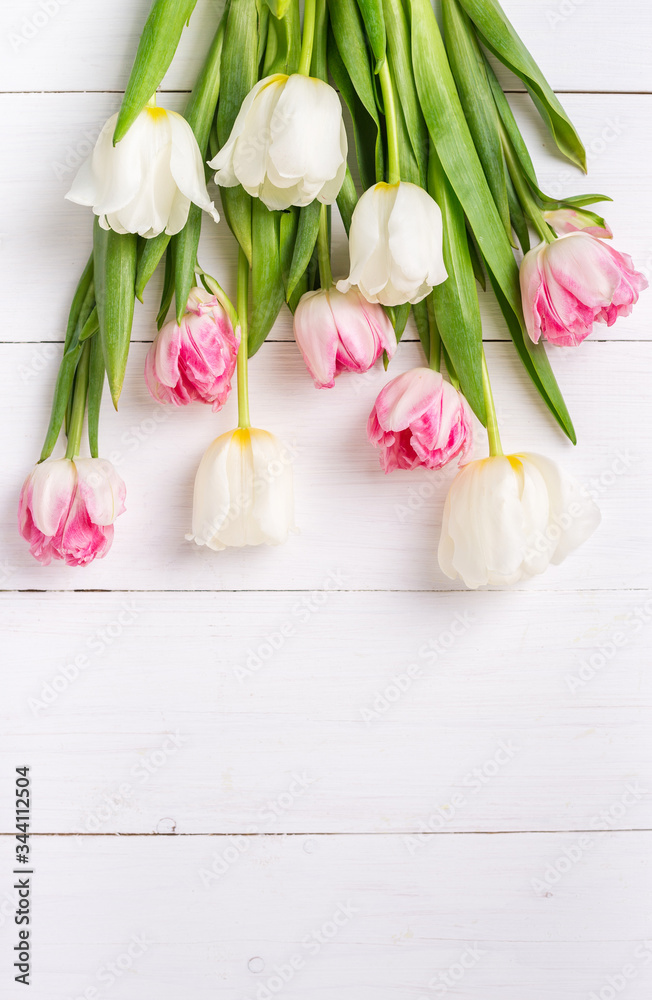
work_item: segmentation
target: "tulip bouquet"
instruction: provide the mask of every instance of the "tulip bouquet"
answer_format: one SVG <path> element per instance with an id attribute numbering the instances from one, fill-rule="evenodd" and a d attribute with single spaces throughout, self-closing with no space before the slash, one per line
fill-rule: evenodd
<path id="1" fill-rule="evenodd" d="M 155 96 L 197 0 L 154 0 L 119 112 L 108 120 L 66 197 L 94 212 L 93 250 L 72 301 L 48 431 L 39 463 L 24 483 L 19 506 L 19 527 L 36 559 L 80 565 L 107 554 L 115 520 L 124 510 L 125 484 L 98 451 L 99 414 L 105 381 L 116 409 L 123 385 L 134 307 L 160 263 L 165 271 L 157 334 L 146 360 L 145 379 L 155 401 L 177 407 L 200 401 L 219 411 L 237 377 L 238 425 L 210 444 L 197 471 L 190 539 L 213 549 L 284 542 L 294 526 L 291 454 L 274 435 L 249 424 L 248 361 L 261 347 L 285 303 L 293 313 L 295 340 L 316 387 L 329 389 L 342 372 L 365 372 L 381 359 L 389 366 L 411 314 L 424 351 L 424 365 L 388 381 L 373 405 L 366 430 L 385 472 L 461 465 L 446 500 L 439 552 L 441 570 L 471 587 L 510 584 L 542 572 L 586 540 L 600 521 L 596 506 L 574 480 L 548 459 L 531 453 L 503 455 L 482 339 L 479 294 L 494 294 L 525 370 L 562 431 L 575 443 L 573 426 L 543 344 L 578 346 L 598 321 L 610 324 L 629 314 L 646 282 L 627 256 L 613 249 L 607 222 L 586 206 L 609 199 L 597 194 L 554 200 L 541 191 L 525 142 L 494 71 L 496 59 L 521 78 L 561 154 L 585 170 L 585 152 L 573 124 L 496 0 L 441 0 L 441 30 L 430 0 L 305 0 L 302 22 L 299 0 L 228 0 L 183 117 L 158 105 Z M 223 214 L 239 246 L 236 303 L 197 262 L 202 215 L 220 221 L 206 181 L 212 178 L 220 190 Z M 334 281 L 330 256 L 331 213 L 336 204 L 349 238 L 349 276 Z M 472 461 L 474 428 L 486 427 L 489 456 Z M 50 458 L 63 429 L 68 442 L 64 458 Z M 90 457 L 79 457 L 86 421 Z M 349 151 L 344 108 L 352 124 L 353 150 Z"/>

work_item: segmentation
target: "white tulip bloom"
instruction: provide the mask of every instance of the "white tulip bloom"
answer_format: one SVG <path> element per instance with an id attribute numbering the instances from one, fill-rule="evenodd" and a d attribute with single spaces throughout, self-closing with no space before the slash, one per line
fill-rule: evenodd
<path id="1" fill-rule="evenodd" d="M 216 170 L 215 183 L 226 188 L 241 184 L 250 195 L 257 197 L 271 210 L 284 210 L 292 206 L 306 206 L 316 199 L 323 204 L 334 204 L 345 177 L 348 146 L 340 101 L 334 89 L 323 81 L 299 74 L 276 74 L 259 81 L 245 98 L 228 140 L 209 165 Z"/>
<path id="2" fill-rule="evenodd" d="M 600 510 L 578 483 L 548 458 L 530 453 L 505 456 L 495 456 L 472 462 L 461 469 L 454 480 L 445 504 L 438 556 L 442 571 L 453 580 L 459 576 L 470 589 L 489 584 L 509 585 L 544 572 L 550 563 L 559 564 L 594 532 L 600 521 Z"/>
<path id="3" fill-rule="evenodd" d="M 447 276 L 442 253 L 443 231 L 441 211 L 434 199 L 422 188 L 409 182 L 390 184 L 380 182 L 363 194 L 353 212 L 349 236 L 350 272 L 348 279 L 337 282 L 338 290 L 345 293 L 355 284 L 368 301 L 388 306 L 419 302 L 426 297 L 434 286 L 446 280 Z"/>
<path id="4" fill-rule="evenodd" d="M 293 480 L 290 450 L 273 435 L 263 430 L 251 428 L 239 429 L 220 435 L 207 449 L 201 461 L 195 481 L 191 532 L 186 538 L 217 551 L 230 547 L 254 546 L 262 544 L 276 545 L 285 542 L 290 531 L 294 530 Z"/>
<path id="5" fill-rule="evenodd" d="M 81 167 L 66 198 L 75 203 L 92 207 L 104 229 L 110 228 L 119 234 L 134 233 L 150 239 L 163 232 L 173 236 L 185 226 L 191 201 L 219 222 L 219 215 L 208 194 L 202 157 L 192 129 L 181 115 L 158 107 L 146 106 L 121 141 L 113 146 L 113 136 L 118 115 L 113 115 L 104 126 L 92 153 Z"/>

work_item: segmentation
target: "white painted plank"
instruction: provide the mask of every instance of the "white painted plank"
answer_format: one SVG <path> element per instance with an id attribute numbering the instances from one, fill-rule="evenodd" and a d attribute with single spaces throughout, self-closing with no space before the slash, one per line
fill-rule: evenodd
<path id="1" fill-rule="evenodd" d="M 3 59 L 0 65 L 0 91 L 124 90 L 151 0 L 115 0 L 110 4 L 98 2 L 82 4 L 77 0 L 4 0 L 0 15 L 0 35 L 3 41 Z M 608 0 L 527 0 L 504 0 L 503 7 L 552 85 L 556 90 L 633 91 L 652 90 L 648 43 L 652 32 L 652 14 L 643 0 L 632 0 L 619 6 L 617 16 Z M 199 0 L 173 63 L 163 83 L 163 89 L 186 90 L 191 89 L 223 8 L 223 0 Z M 504 72 L 503 79 L 522 90 L 522 84 Z"/>
<path id="2" fill-rule="evenodd" d="M 4 594 L 0 603 L 5 632 L 4 660 L 11 672 L 3 703 L 4 748 L 0 757 L 2 787 L 10 787 L 15 766 L 24 762 L 32 767 L 34 832 L 124 833 L 379 832 L 639 829 L 652 827 L 651 683 L 647 667 L 652 615 L 652 593 L 502 594 L 447 595 L 334 593 L 327 589 L 315 594 Z M 0 831 L 13 828 L 9 795 L 0 802 Z"/>
<path id="3" fill-rule="evenodd" d="M 0 539 L 6 561 L 3 586 L 11 588 L 64 589 L 314 589 L 335 569 L 345 574 L 348 589 L 457 589 L 439 572 L 435 556 L 444 499 L 453 471 L 384 474 L 364 429 L 374 399 L 387 377 L 379 364 L 368 376 L 341 377 L 332 391 L 315 391 L 295 344 L 266 344 L 251 363 L 252 419 L 298 448 L 294 468 L 298 533 L 284 547 L 210 552 L 184 540 L 190 524 L 192 485 L 200 456 L 212 438 L 235 424 L 234 394 L 219 415 L 200 405 L 173 411 L 153 403 L 141 379 L 146 345 L 134 345 L 120 412 L 117 417 L 105 402 L 101 452 L 116 462 L 128 485 L 128 510 L 117 523 L 113 549 L 106 559 L 84 568 L 36 565 L 16 530 L 15 501 L 22 481 L 41 450 L 57 363 L 49 359 L 46 372 L 20 384 L 42 354 L 39 345 L 4 345 L 0 350 L 0 414 L 16 431 L 5 461 L 5 492 Z M 600 343 L 555 352 L 555 367 L 575 421 L 580 443 L 575 450 L 562 435 L 531 386 L 511 344 L 490 344 L 488 353 L 506 449 L 539 451 L 559 460 L 598 493 L 604 522 L 590 541 L 563 564 L 523 587 L 528 590 L 640 587 L 650 586 L 649 450 L 651 345 Z M 421 362 L 417 344 L 403 344 L 391 368 L 395 375 Z M 478 435 L 477 456 L 485 454 L 484 432 Z"/>
<path id="4" fill-rule="evenodd" d="M 0 297 L 10 303 L 28 278 L 38 278 L 40 298 L 48 307 L 35 314 L 15 311 L 12 322 L 2 326 L 0 341 L 46 341 L 63 339 L 70 298 L 91 246 L 91 212 L 63 200 L 79 163 L 90 149 L 103 122 L 118 107 L 119 95 L 84 94 L 0 95 L 0 127 L 8 149 L 0 169 L 0 196 L 5 208 L 0 230 Z M 525 95 L 511 98 L 539 170 L 541 186 L 557 197 L 591 190 L 611 194 L 615 203 L 604 207 L 616 236 L 615 245 L 633 255 L 636 265 L 652 277 L 651 219 L 642 217 L 642 194 L 649 187 L 652 152 L 652 97 L 637 95 L 569 95 L 566 104 L 586 143 L 591 163 L 588 178 L 559 158 Z M 217 226 L 205 219 L 201 260 L 235 296 L 236 245 L 224 221 Z M 645 294 L 629 318 L 620 320 L 612 329 L 598 325 L 592 339 L 650 339 L 652 335 L 652 295 Z M 162 281 L 158 275 L 148 289 L 145 306 L 137 306 L 133 337 L 137 340 L 152 340 Z M 508 338 L 503 320 L 491 295 L 481 295 L 486 339 Z M 334 247 L 334 270 L 337 276 L 346 274 L 348 255 L 343 230 L 338 219 Z M 292 339 L 290 312 L 284 308 L 272 334 L 272 339 Z M 180 95 L 171 95 L 167 104 L 181 110 L 185 99 Z M 411 329 L 405 336 L 414 340 L 417 332 Z"/>
<path id="5" fill-rule="evenodd" d="M 97 1000 L 108 995 L 117 1000 L 175 1000 L 182 995 L 204 1000 L 266 1000 L 274 996 L 336 1000 L 427 1000 L 449 994 L 461 1000 L 581 1000 L 598 995 L 611 999 L 622 978 L 628 999 L 645 1000 L 650 992 L 650 834 L 603 834 L 582 847 L 578 835 L 440 836 L 412 856 L 400 837 L 176 838 L 49 838 L 35 840 L 33 975 L 30 996 L 37 1000 Z M 19 994 L 6 960 L 1 971 L 0 997 L 12 1000 Z M 10 955 L 17 929 L 6 918 L 0 932 L 3 955 Z M 541 883 L 552 865 L 564 870 L 548 891 L 534 891 L 533 880 Z M 9 871 L 11 842 L 2 837 L 3 871 Z M 3 913 L 11 912 L 12 896 L 3 900 Z M 205 884 L 212 870 L 227 871 Z"/>

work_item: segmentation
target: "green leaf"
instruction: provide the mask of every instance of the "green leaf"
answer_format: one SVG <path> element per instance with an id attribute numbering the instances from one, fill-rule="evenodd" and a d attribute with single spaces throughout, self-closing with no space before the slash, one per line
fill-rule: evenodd
<path id="1" fill-rule="evenodd" d="M 356 0 L 362 16 L 367 37 L 376 61 L 376 73 L 385 58 L 386 46 L 386 32 L 383 8 L 383 0 Z"/>
<path id="2" fill-rule="evenodd" d="M 138 259 L 135 287 L 135 293 L 138 300 L 142 302 L 145 288 L 154 273 L 167 249 L 171 237 L 164 232 L 157 236 L 143 241 L 144 245 Z"/>
<path id="3" fill-rule="evenodd" d="M 135 284 L 137 260 L 137 238 L 135 234 L 120 234 L 102 229 L 96 217 L 94 228 L 94 262 L 95 288 L 99 322 L 99 335 L 101 339 L 106 370 L 113 403 L 116 409 L 122 388 L 129 349 L 135 298 Z"/>
<path id="4" fill-rule="evenodd" d="M 498 113 L 485 68 L 483 58 L 471 22 L 456 0 L 446 0 L 442 5 L 445 43 L 450 64 L 467 122 L 486 177 L 508 237 L 511 242 L 511 228 L 506 177 L 506 170 L 500 138 Z"/>
<path id="5" fill-rule="evenodd" d="M 352 215 L 358 200 L 356 188 L 349 168 L 347 164 L 345 178 L 337 198 L 337 204 L 347 235 L 349 234 Z"/>
<path id="6" fill-rule="evenodd" d="M 299 220 L 289 274 L 286 283 L 286 299 L 290 300 L 297 284 L 309 265 L 316 244 L 319 231 L 321 204 L 315 200 L 311 204 L 300 209 Z"/>
<path id="7" fill-rule="evenodd" d="M 541 116 L 551 132 L 560 151 L 586 172 L 586 153 L 578 134 L 543 74 L 511 24 L 497 0 L 459 0 L 466 12 L 477 28 L 485 45 L 496 57 L 524 82 Z"/>
<path id="8" fill-rule="evenodd" d="M 506 185 L 511 223 L 524 255 L 530 248 L 530 240 L 528 224 L 522 206 L 515 189 L 509 173 L 506 174 Z"/>
<path id="9" fill-rule="evenodd" d="M 464 213 L 433 147 L 430 157 L 428 179 L 429 192 L 439 205 L 442 213 L 444 235 L 443 252 L 448 279 L 433 288 L 432 297 L 436 322 L 444 345 L 455 367 L 462 391 L 481 422 L 486 425 L 486 411 L 482 375 L 482 328 L 476 284 L 466 231 Z"/>
<path id="10" fill-rule="evenodd" d="M 114 145 L 122 139 L 159 86 L 175 54 L 184 26 L 188 22 L 196 4 L 196 0 L 155 0 L 142 33 L 136 56 L 118 116 L 113 138 Z"/>
<path id="11" fill-rule="evenodd" d="M 259 199 L 253 199 L 253 243 L 252 288 L 253 309 L 249 329 L 249 357 L 253 356 L 263 343 L 272 327 L 284 302 L 285 297 L 280 250 L 280 213 L 269 211 Z"/>
<path id="12" fill-rule="evenodd" d="M 264 2 L 274 17 L 278 19 L 284 17 L 292 0 L 264 0 Z"/>
<path id="13" fill-rule="evenodd" d="M 172 252 L 172 260 L 174 264 L 174 283 L 176 310 L 176 320 L 179 325 L 186 310 L 188 297 L 194 284 L 197 261 L 197 255 L 202 223 L 202 210 L 195 205 L 191 203 L 187 222 L 181 231 L 172 238 L 173 247 Z"/>
<path id="14" fill-rule="evenodd" d="M 99 453 L 98 439 L 99 431 L 99 421 L 102 396 L 105 378 L 105 368 L 101 342 L 99 337 L 95 337 L 91 342 L 90 349 L 89 376 L 89 382 L 87 403 L 88 411 L 88 433 L 90 452 L 93 457 L 98 457 Z"/>
<path id="15" fill-rule="evenodd" d="M 392 0 L 385 0 L 385 17 L 387 26 L 388 48 L 388 57 L 392 79 L 398 93 L 397 109 L 402 120 L 400 127 L 407 137 L 402 139 L 402 167 L 408 150 L 411 150 L 411 163 L 416 165 L 419 173 L 419 180 L 404 175 L 403 180 L 412 180 L 425 188 L 426 184 L 429 142 L 428 133 L 419 103 L 413 72 L 410 39 L 410 28 L 403 5 Z"/>
<path id="16" fill-rule="evenodd" d="M 429 0 L 411 0 L 412 48 L 416 82 L 424 116 L 442 166 L 468 220 L 487 268 L 514 314 L 522 336 L 522 313 L 518 269 L 507 237 L 480 163 L 453 80 L 437 23 Z M 535 384 L 562 423 L 570 437 L 574 434 L 562 396 L 553 378 L 536 378 Z M 534 361 L 527 369 L 532 376 Z"/>
<path id="17" fill-rule="evenodd" d="M 429 358 L 430 350 L 430 334 L 428 316 L 428 308 L 426 298 L 420 302 L 413 305 L 412 309 L 419 337 L 425 356 L 427 362 Z"/>
<path id="18" fill-rule="evenodd" d="M 281 20 L 271 14 L 268 19 L 265 55 L 262 71 L 262 78 L 278 73 L 289 74 L 295 73 L 298 69 L 301 46 L 301 37 L 300 14 L 298 0 L 292 0 Z"/>
<path id="19" fill-rule="evenodd" d="M 217 120 L 217 136 L 220 147 L 224 146 L 229 137 L 236 117 L 245 98 L 257 81 L 258 73 L 257 51 L 258 17 L 256 0 L 231 0 L 226 25 L 221 64 L 221 81 Z M 232 188 L 221 188 L 221 195 L 224 212 L 228 224 L 251 264 L 252 260 L 251 198 L 239 184 Z"/>
<path id="20" fill-rule="evenodd" d="M 573 444 L 577 443 L 574 427 L 553 373 L 543 343 L 534 344 L 523 330 L 521 319 L 515 315 L 493 275 L 490 274 L 490 279 L 500 307 L 519 355 L 546 404 L 562 429 L 567 435 Z"/>
<path id="21" fill-rule="evenodd" d="M 397 342 L 400 342 L 408 321 L 411 307 L 409 303 L 399 305 L 395 306 L 388 310 L 393 323 Z"/>
<path id="22" fill-rule="evenodd" d="M 171 243 L 167 251 L 165 263 L 164 279 L 159 310 L 157 317 L 157 329 L 160 330 L 166 321 L 167 317 L 174 293 L 175 275 L 174 252 L 174 244 Z"/>
<path id="23" fill-rule="evenodd" d="M 72 299 L 68 318 L 64 344 L 64 353 L 70 343 L 78 322 L 81 310 L 90 290 L 91 290 L 91 295 L 94 299 L 93 280 L 93 254 L 92 252 L 81 276 Z"/>
<path id="24" fill-rule="evenodd" d="M 224 18 L 222 18 L 214 37 L 200 73 L 187 104 L 184 116 L 194 133 L 203 158 L 206 157 L 211 126 L 214 118 L 221 85 L 221 63 L 226 25 Z"/>
<path id="25" fill-rule="evenodd" d="M 384 177 L 384 153 L 382 135 L 378 113 L 372 87 L 370 91 L 372 99 L 373 114 L 369 112 L 360 97 L 352 81 L 337 44 L 333 32 L 329 30 L 328 65 L 336 87 L 340 92 L 349 110 L 353 124 L 357 159 L 361 182 L 365 189 L 373 185 Z"/>

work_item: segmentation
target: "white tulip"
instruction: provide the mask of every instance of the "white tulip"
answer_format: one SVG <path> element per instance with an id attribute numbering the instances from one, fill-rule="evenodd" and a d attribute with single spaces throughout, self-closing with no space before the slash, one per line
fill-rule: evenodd
<path id="1" fill-rule="evenodd" d="M 284 210 L 292 206 L 306 206 L 316 199 L 325 205 L 335 202 L 345 177 L 348 146 L 340 101 L 334 89 L 323 81 L 299 74 L 276 74 L 258 82 L 244 100 L 228 140 L 208 166 L 216 169 L 215 183 L 226 188 L 241 184 L 250 195 L 257 197 L 271 210 Z"/>
<path id="2" fill-rule="evenodd" d="M 451 580 L 459 576 L 470 589 L 489 584 L 509 585 L 544 572 L 550 563 L 560 564 L 567 555 L 590 537 L 600 523 L 600 511 L 577 481 L 560 469 L 548 458 L 531 453 L 505 456 L 495 456 L 469 463 L 456 475 L 446 501 L 438 556 L 441 569 Z"/>
<path id="3" fill-rule="evenodd" d="M 164 232 L 169 235 L 177 234 L 186 224 L 191 201 L 219 222 L 219 215 L 207 192 L 202 156 L 191 127 L 181 115 L 158 107 L 146 106 L 121 141 L 114 146 L 113 139 L 117 115 L 113 115 L 104 126 L 92 153 L 81 167 L 66 198 L 75 203 L 92 207 L 94 213 L 100 217 L 100 225 L 121 234 L 134 233 L 150 239 Z"/>
<path id="4" fill-rule="evenodd" d="M 337 282 L 338 291 L 346 292 L 355 284 L 367 300 L 389 306 L 420 302 L 434 287 L 447 279 L 442 250 L 443 232 L 441 212 L 437 204 L 423 188 L 408 182 L 389 184 L 382 182 L 364 192 L 354 210 L 349 234 L 350 272 L 348 279 Z"/>
<path id="5" fill-rule="evenodd" d="M 209 446 L 202 459 L 195 479 L 192 525 L 192 532 L 186 538 L 218 551 L 228 547 L 253 546 L 263 544 L 277 545 L 286 541 L 290 531 L 294 530 L 293 481 L 290 450 L 272 434 L 260 429 L 235 429 L 220 436 Z"/>

